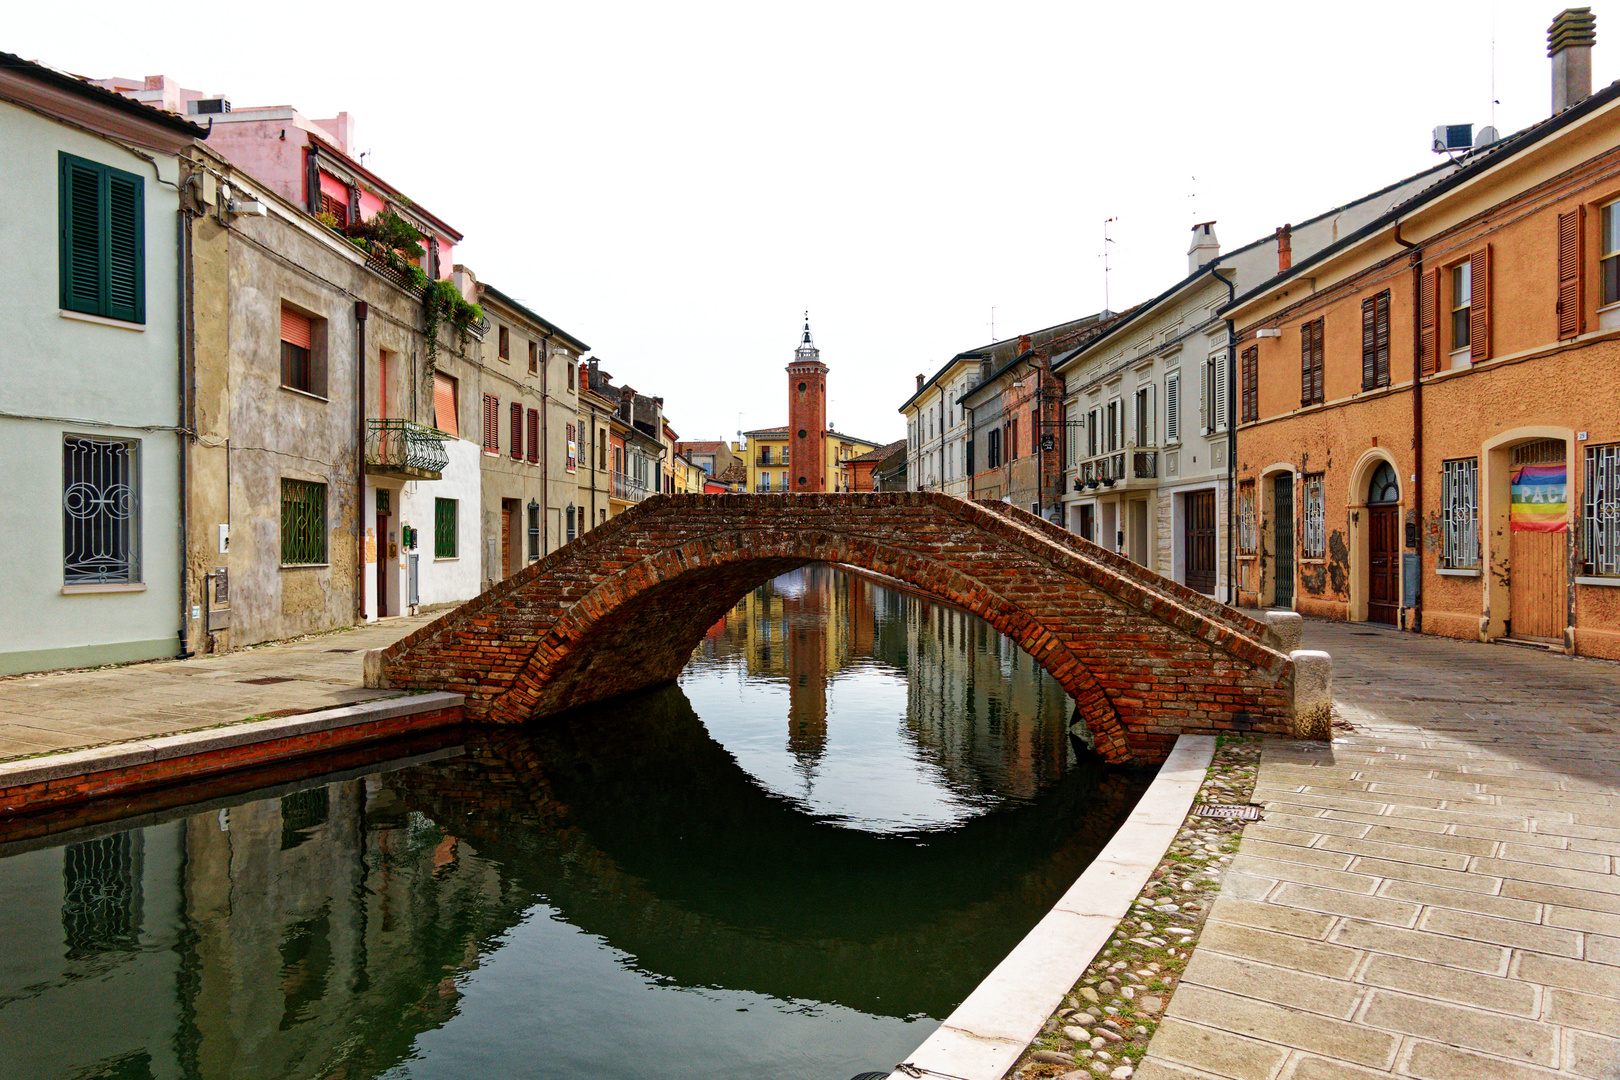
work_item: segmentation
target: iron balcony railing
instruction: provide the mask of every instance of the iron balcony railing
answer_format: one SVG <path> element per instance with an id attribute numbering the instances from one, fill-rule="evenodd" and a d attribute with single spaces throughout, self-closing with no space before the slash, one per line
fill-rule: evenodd
<path id="1" fill-rule="evenodd" d="M 773 466 L 786 465 L 790 463 L 789 455 L 786 451 L 775 457 L 769 453 L 762 453 L 757 456 L 756 465 L 761 466 Z"/>
<path id="2" fill-rule="evenodd" d="M 612 497 L 625 501 L 638 502 L 646 498 L 648 493 L 645 485 L 630 475 L 620 472 L 614 472 L 612 476 Z"/>
<path id="3" fill-rule="evenodd" d="M 1157 479 L 1158 451 L 1151 449 L 1129 449 L 1102 454 L 1081 462 L 1076 469 L 1073 485 L 1075 491 L 1114 487 L 1123 483 L 1128 485 L 1133 481 Z"/>
<path id="4" fill-rule="evenodd" d="M 444 433 L 402 419 L 388 418 L 368 418 L 365 457 L 367 471 L 375 474 L 392 475 L 413 479 L 438 480 L 449 461 L 443 443 Z"/>

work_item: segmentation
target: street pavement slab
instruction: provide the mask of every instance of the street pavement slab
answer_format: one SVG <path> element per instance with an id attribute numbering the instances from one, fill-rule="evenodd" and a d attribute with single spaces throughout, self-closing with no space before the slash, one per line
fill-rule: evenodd
<path id="1" fill-rule="evenodd" d="M 1436 1080 L 1618 1080 L 1620 1066 L 1620 665 L 1507 646 L 1424 638 L 1363 624 L 1307 621 L 1304 645 L 1333 655 L 1336 727 L 1333 743 L 1267 742 L 1253 797 L 1266 813 L 1248 827 L 1181 983 L 1133 1080 L 1369 1080 L 1394 1076 Z"/>

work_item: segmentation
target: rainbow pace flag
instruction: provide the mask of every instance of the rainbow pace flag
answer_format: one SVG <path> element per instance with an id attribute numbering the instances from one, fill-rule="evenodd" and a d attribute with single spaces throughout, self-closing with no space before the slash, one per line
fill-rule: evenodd
<path id="1" fill-rule="evenodd" d="M 1523 465 L 1513 471 L 1510 478 L 1511 488 L 1510 526 L 1512 531 L 1565 532 L 1567 524 L 1566 464 Z"/>

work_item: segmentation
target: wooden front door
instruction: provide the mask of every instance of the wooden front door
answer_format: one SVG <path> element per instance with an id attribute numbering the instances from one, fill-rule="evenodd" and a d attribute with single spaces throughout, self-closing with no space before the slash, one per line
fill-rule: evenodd
<path id="1" fill-rule="evenodd" d="M 387 569 L 390 558 L 388 539 L 389 514 L 379 511 L 376 515 L 376 560 L 377 576 L 376 580 L 377 610 L 378 618 L 389 616 L 387 597 Z"/>
<path id="2" fill-rule="evenodd" d="M 1215 494 L 1212 490 L 1188 494 L 1185 499 L 1183 548 L 1185 563 L 1185 584 L 1196 591 L 1213 595 L 1216 579 L 1216 541 Z"/>
<path id="3" fill-rule="evenodd" d="M 1286 473 L 1273 478 L 1273 532 L 1275 563 L 1274 607 L 1292 608 L 1294 600 L 1294 540 L 1293 517 L 1293 474 Z"/>
<path id="4" fill-rule="evenodd" d="M 1400 603 L 1400 579 L 1399 510 L 1394 504 L 1368 507 L 1369 536 L 1368 621 L 1390 625 L 1397 625 Z"/>
<path id="5" fill-rule="evenodd" d="M 1541 440 L 1515 447 L 1512 454 L 1509 561 L 1509 636 L 1561 641 L 1567 619 L 1567 477 L 1564 443 L 1560 440 Z"/>
<path id="6" fill-rule="evenodd" d="M 515 521 L 519 505 L 517 500 L 503 499 L 501 517 L 500 576 L 504 578 L 514 571 L 514 563 L 512 546 L 514 535 L 517 530 Z"/>

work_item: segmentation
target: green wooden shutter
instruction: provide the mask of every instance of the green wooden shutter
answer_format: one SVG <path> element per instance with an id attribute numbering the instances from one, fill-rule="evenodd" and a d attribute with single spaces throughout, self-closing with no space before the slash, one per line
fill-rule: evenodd
<path id="1" fill-rule="evenodd" d="M 103 314 L 105 191 L 102 172 L 91 164 L 63 154 L 60 159 L 60 302 L 63 309 L 92 314 Z"/>
<path id="2" fill-rule="evenodd" d="M 59 156 L 59 193 L 60 303 L 63 309 L 133 322 L 144 322 L 144 193 L 142 177 L 64 153 Z"/>
<path id="3" fill-rule="evenodd" d="M 107 219 L 108 259 L 106 315 L 111 318 L 144 323 L 144 212 L 141 179 L 110 171 L 108 175 Z"/>

